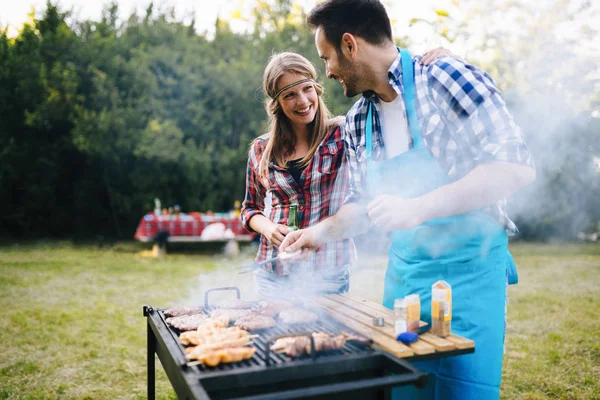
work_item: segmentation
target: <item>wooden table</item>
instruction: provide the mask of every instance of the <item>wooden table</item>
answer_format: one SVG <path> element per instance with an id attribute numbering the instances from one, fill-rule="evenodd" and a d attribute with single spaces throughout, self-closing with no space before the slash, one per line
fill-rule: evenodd
<path id="1" fill-rule="evenodd" d="M 398 357 L 413 360 L 419 360 L 471 353 L 475 352 L 475 344 L 473 340 L 452 334 L 444 339 L 429 332 L 421 333 L 417 341 L 409 345 L 405 345 L 395 339 L 394 328 L 394 315 L 393 311 L 376 302 L 364 298 L 342 294 L 310 298 L 311 306 L 323 309 L 334 318 L 360 333 L 373 340 L 376 345 Z M 372 321 L 376 316 L 384 319 L 384 326 L 379 327 L 373 325 Z M 421 321 L 422 326 L 427 324 Z"/>

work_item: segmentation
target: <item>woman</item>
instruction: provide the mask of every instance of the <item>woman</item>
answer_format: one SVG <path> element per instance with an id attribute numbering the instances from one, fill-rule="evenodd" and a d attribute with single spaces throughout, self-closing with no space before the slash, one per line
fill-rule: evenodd
<path id="1" fill-rule="evenodd" d="M 342 136 L 344 118 L 333 118 L 322 99 L 323 88 L 318 82 L 315 67 L 304 57 L 296 53 L 284 52 L 272 56 L 264 72 L 263 86 L 267 97 L 265 106 L 269 119 L 269 129 L 267 133 L 254 140 L 250 148 L 247 168 L 246 193 L 241 212 L 242 222 L 247 229 L 262 234 L 256 261 L 263 261 L 277 256 L 279 246 L 290 229 L 287 225 L 291 205 L 297 205 L 297 228 L 302 229 L 315 224 L 336 213 L 343 203 L 348 185 L 348 173 Z M 307 259 L 292 263 L 273 263 L 255 271 L 255 280 L 257 291 L 262 297 L 291 297 L 300 295 L 348 292 L 349 286 L 349 269 L 356 256 L 352 239 L 325 244 Z M 447 50 L 440 48 L 428 53 L 425 59 L 426 64 L 441 56 L 450 54 Z M 267 193 L 271 194 L 271 208 L 268 217 L 263 214 Z"/>

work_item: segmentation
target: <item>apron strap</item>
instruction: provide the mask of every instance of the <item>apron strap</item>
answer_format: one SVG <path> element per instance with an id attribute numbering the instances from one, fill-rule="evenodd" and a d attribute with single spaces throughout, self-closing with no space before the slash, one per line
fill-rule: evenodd
<path id="1" fill-rule="evenodd" d="M 368 104 L 368 109 L 366 123 L 366 148 L 367 160 L 370 160 L 372 155 L 372 132 L 373 134 L 372 111 L 373 103 L 369 101 Z"/>
<path id="2" fill-rule="evenodd" d="M 420 148 L 422 145 L 422 140 L 419 128 L 415 105 L 414 67 L 410 53 L 407 50 L 397 47 L 401 55 L 402 77 L 404 89 L 404 100 L 407 112 L 408 124 L 413 137 L 413 148 Z M 367 160 L 371 160 L 373 145 L 373 126 L 372 113 L 373 103 L 368 100 L 368 106 L 367 116 L 365 124 L 366 136 L 366 150 Z"/>
<path id="3" fill-rule="evenodd" d="M 408 123 L 413 137 L 413 148 L 419 148 L 422 146 L 422 140 L 419 128 L 415 105 L 415 94 L 414 71 L 414 67 L 410 53 L 404 49 L 398 48 L 401 54 L 402 73 L 402 77 L 404 89 L 404 98 L 407 114 Z"/>

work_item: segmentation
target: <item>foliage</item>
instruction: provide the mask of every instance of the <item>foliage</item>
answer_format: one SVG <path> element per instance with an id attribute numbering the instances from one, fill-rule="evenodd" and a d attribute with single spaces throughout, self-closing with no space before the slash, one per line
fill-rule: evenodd
<path id="1" fill-rule="evenodd" d="M 217 19 L 215 36 L 196 32 L 193 24 L 186 24 L 150 4 L 142 15 L 133 14 L 125 21 L 120 21 L 117 3 L 106 5 L 100 20 L 74 20 L 56 4 L 48 1 L 44 15 L 25 24 L 15 38 L 8 37 L 6 30 L 0 33 L 0 163 L 0 234 L 21 237 L 93 237 L 130 238 L 141 216 L 153 208 L 151 201 L 158 196 L 166 206 L 180 204 L 184 211 L 226 211 L 244 195 L 244 176 L 249 142 L 264 132 L 266 119 L 261 88 L 263 69 L 272 53 L 291 49 L 307 56 L 320 70 L 328 105 L 335 114 L 344 115 L 354 100 L 345 98 L 339 84 L 325 78 L 322 63 L 315 50 L 313 36 L 304 23 L 305 11 L 291 0 L 256 1 L 251 15 L 233 13 L 252 27 L 247 33 L 233 33 L 228 22 Z M 556 76 L 563 64 L 558 62 L 540 73 L 522 68 L 521 60 L 533 60 L 539 52 L 525 58 L 523 48 L 514 54 L 506 50 L 516 42 L 502 41 L 500 32 L 490 31 L 491 37 L 478 47 L 497 48 L 504 56 L 479 61 L 496 76 L 520 122 L 529 121 L 537 128 L 547 123 L 543 134 L 531 136 L 530 129 L 524 129 L 538 161 L 538 183 L 530 198 L 546 197 L 547 207 L 517 203 L 515 208 L 523 217 L 524 237 L 571 236 L 598 220 L 599 201 L 598 171 L 590 167 L 598 155 L 598 142 L 591 135 L 598 130 L 598 119 L 579 113 L 596 109 L 600 98 L 572 95 L 552 107 L 570 106 L 578 118 L 551 122 L 547 117 L 553 109 L 522 106 L 522 100 L 536 94 L 536 102 L 580 86 L 579 73 L 588 74 L 588 85 L 597 84 L 593 63 L 578 64 L 580 70 L 561 72 L 564 84 L 541 88 L 545 82 L 560 82 Z M 447 40 L 460 40 L 461 21 L 453 25 L 454 10 L 437 9 L 432 24 Z M 536 48 L 549 50 L 545 28 L 553 21 L 529 25 Z M 558 132 L 570 132 L 568 150 L 560 151 L 560 161 L 557 165 L 556 146 L 545 143 L 546 136 L 561 137 Z M 537 65 L 543 65 L 545 58 L 537 58 Z M 577 15 L 586 12 L 578 9 L 570 12 Z M 563 231 L 566 221 L 575 222 Z M 514 2 L 527 12 L 534 12 Z"/>

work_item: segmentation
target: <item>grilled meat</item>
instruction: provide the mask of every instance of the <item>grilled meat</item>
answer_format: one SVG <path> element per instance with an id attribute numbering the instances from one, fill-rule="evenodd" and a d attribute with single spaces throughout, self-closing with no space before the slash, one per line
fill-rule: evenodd
<path id="1" fill-rule="evenodd" d="M 228 320 L 233 322 L 245 316 L 250 314 L 254 314 L 254 310 L 242 309 L 243 310 L 237 309 L 223 309 L 215 309 L 210 312 L 210 316 L 214 318 L 217 317 L 226 317 Z"/>
<path id="2" fill-rule="evenodd" d="M 241 310 L 250 309 L 253 307 L 253 303 L 238 299 L 234 299 L 236 300 L 225 301 L 225 302 L 219 304 L 219 308 L 224 309 L 232 309 Z"/>
<path id="3" fill-rule="evenodd" d="M 305 336 L 297 336 L 295 337 L 286 337 L 278 339 L 271 347 L 271 350 L 286 354 L 292 357 L 297 357 L 304 354 L 311 354 L 311 343 L 309 338 Z M 328 334 L 321 332 L 312 334 L 314 342 L 315 350 L 317 352 L 333 350 L 341 350 L 348 339 L 350 338 L 342 334 L 332 337 Z"/>
<path id="4" fill-rule="evenodd" d="M 243 329 L 248 330 L 254 330 L 265 329 L 270 328 L 276 325 L 275 321 L 272 317 L 265 315 L 254 314 L 250 314 L 237 320 L 235 325 Z"/>
<path id="5" fill-rule="evenodd" d="M 288 308 L 280 312 L 278 318 L 284 323 L 290 324 L 303 323 L 311 323 L 316 321 L 319 319 L 317 315 L 309 311 L 298 308 Z"/>
<path id="6" fill-rule="evenodd" d="M 190 353 L 185 357 L 189 360 L 197 360 L 210 367 L 214 367 L 222 363 L 238 362 L 252 357 L 257 349 L 250 347 L 239 347 L 237 348 L 230 348 L 219 350 L 203 353 Z"/>
<path id="7" fill-rule="evenodd" d="M 259 313 L 268 316 L 275 317 L 283 310 L 294 307 L 293 303 L 283 300 L 265 300 L 258 303 L 259 309 Z"/>
<path id="8" fill-rule="evenodd" d="M 208 317 L 203 314 L 196 314 L 194 315 L 189 315 L 177 317 L 171 317 L 166 319 L 167 324 L 173 327 L 182 331 L 196 330 L 200 324 L 202 324 Z"/>
<path id="9" fill-rule="evenodd" d="M 192 348 L 187 354 L 202 354 L 213 351 L 227 348 L 231 348 L 242 347 L 250 343 L 250 336 L 246 336 L 240 338 L 218 341 L 211 343 L 207 343 L 198 345 Z"/>
<path id="10" fill-rule="evenodd" d="M 235 339 L 248 336 L 248 332 L 237 327 L 221 327 L 207 326 L 204 324 L 199 326 L 198 330 L 182 332 L 179 337 L 180 341 L 183 345 L 200 345 L 208 343 L 213 343 L 219 341 Z"/>
<path id="11" fill-rule="evenodd" d="M 203 313 L 202 308 L 197 306 L 192 306 L 194 307 L 176 307 L 170 308 L 164 311 L 164 315 L 168 317 L 175 317 L 191 315 L 201 314 Z"/>

